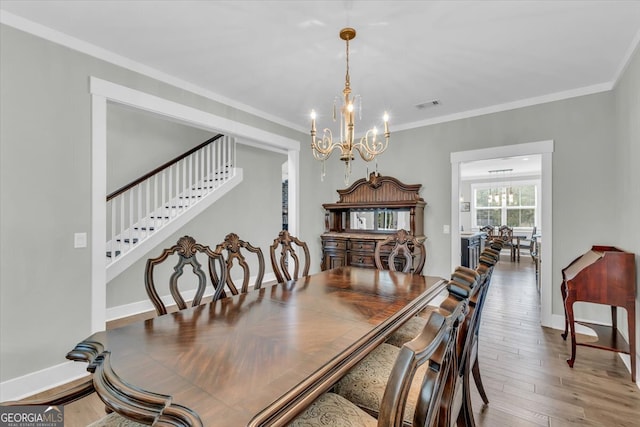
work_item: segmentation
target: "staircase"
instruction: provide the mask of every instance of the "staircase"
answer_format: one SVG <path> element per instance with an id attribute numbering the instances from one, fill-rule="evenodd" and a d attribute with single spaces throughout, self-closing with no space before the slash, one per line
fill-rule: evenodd
<path id="1" fill-rule="evenodd" d="M 142 257 L 164 240 L 242 181 L 242 169 L 235 169 L 235 139 L 229 136 L 217 135 L 199 146 L 168 162 L 130 184 L 107 196 L 107 232 L 106 255 L 107 282 L 111 280 Z"/>

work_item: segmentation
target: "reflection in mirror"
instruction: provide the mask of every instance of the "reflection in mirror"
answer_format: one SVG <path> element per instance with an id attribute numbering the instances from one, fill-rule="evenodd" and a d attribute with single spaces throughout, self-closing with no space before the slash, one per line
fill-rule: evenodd
<path id="1" fill-rule="evenodd" d="M 386 231 L 395 231 L 401 229 L 410 229 L 410 215 L 409 211 L 393 211 L 386 210 L 378 212 L 378 229 Z"/>
<path id="2" fill-rule="evenodd" d="M 384 210 L 359 210 L 350 212 L 350 229 L 355 230 L 367 230 L 390 231 L 396 231 L 400 229 L 410 229 L 410 211 L 388 210 Z"/>
<path id="3" fill-rule="evenodd" d="M 352 211 L 350 214 L 350 221 L 351 229 L 360 230 L 373 230 L 375 227 L 374 215 L 374 211 Z"/>

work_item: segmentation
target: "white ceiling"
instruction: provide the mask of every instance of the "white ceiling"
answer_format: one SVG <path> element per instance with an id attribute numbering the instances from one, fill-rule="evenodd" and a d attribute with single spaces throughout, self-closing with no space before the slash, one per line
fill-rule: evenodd
<path id="1" fill-rule="evenodd" d="M 353 92 L 363 98 L 362 120 L 356 123 L 356 132 L 379 123 L 383 111 L 389 110 L 391 131 L 611 89 L 640 38 L 640 1 L 264 1 L 107 1 L 0 1 L 2 21 L 11 25 L 36 23 L 91 44 L 152 69 L 169 78 L 216 98 L 300 130 L 308 130 L 310 109 L 315 108 L 319 114 L 318 127 L 331 126 L 330 117 L 334 96 L 339 96 L 344 85 L 345 65 L 345 43 L 337 37 L 340 29 L 350 25 L 359 32 L 351 45 L 351 81 Z M 441 105 L 417 110 L 415 105 L 438 99 Z"/>
<path id="2" fill-rule="evenodd" d="M 541 155 L 530 155 L 526 156 L 522 156 L 492 159 L 460 163 L 460 178 L 463 180 L 475 180 L 491 178 L 497 180 L 502 180 L 526 176 L 529 177 L 541 175 Z"/>

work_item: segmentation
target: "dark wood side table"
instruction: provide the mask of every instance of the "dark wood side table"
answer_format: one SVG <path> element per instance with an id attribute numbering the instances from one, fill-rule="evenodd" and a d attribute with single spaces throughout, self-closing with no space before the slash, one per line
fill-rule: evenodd
<path id="1" fill-rule="evenodd" d="M 567 361 L 570 367 L 574 365 L 577 345 L 629 354 L 631 359 L 631 380 L 635 382 L 636 366 L 635 292 L 636 282 L 635 255 L 610 246 L 593 246 L 591 250 L 577 258 L 562 270 L 563 280 L 561 288 L 565 311 L 565 330 L 561 337 L 566 340 L 570 329 L 571 341 L 571 357 Z M 602 304 L 611 306 L 612 326 L 608 326 L 575 320 L 573 306 L 578 301 Z M 598 337 L 597 342 L 577 342 L 575 335 L 575 323 L 581 324 L 595 331 Z M 628 321 L 629 339 L 628 345 L 617 328 L 617 307 L 622 307 L 626 309 Z"/>

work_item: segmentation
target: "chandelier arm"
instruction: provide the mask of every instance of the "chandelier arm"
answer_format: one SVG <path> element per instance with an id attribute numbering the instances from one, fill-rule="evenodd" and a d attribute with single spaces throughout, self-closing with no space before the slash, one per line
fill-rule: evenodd
<path id="1" fill-rule="evenodd" d="M 330 129 L 324 128 L 322 138 L 316 138 L 314 130 L 311 134 L 312 139 L 311 146 L 314 157 L 317 160 L 323 160 L 329 158 L 333 151 L 337 149 L 342 149 L 341 144 L 333 142 L 332 133 Z"/>
<path id="2" fill-rule="evenodd" d="M 385 132 L 384 139 L 382 140 L 377 140 L 375 131 L 371 129 L 362 137 L 358 143 L 354 144 L 353 148 L 357 150 L 364 161 L 371 161 L 378 155 L 382 153 L 387 149 L 389 141 L 389 132 Z"/>

